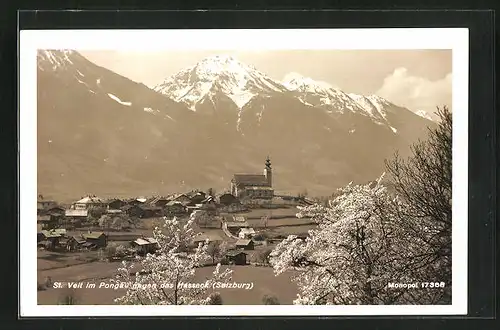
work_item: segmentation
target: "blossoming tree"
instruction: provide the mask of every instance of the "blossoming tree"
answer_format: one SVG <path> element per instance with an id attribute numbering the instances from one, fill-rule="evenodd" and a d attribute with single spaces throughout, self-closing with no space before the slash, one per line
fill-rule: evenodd
<path id="1" fill-rule="evenodd" d="M 405 218 L 400 216 L 406 207 L 402 202 L 388 193 L 380 178 L 377 182 L 365 185 L 356 185 L 350 184 L 340 190 L 341 194 L 333 200 L 325 207 L 318 204 L 299 208 L 298 217 L 308 216 L 318 223 L 318 229 L 310 230 L 307 238 L 303 240 L 293 235 L 281 242 L 270 255 L 270 262 L 277 275 L 290 270 L 293 271 L 292 280 L 298 284 L 299 294 L 294 304 L 390 304 L 397 303 L 405 299 L 407 290 L 395 290 L 388 287 L 388 282 L 409 283 L 414 280 L 407 268 L 410 253 L 420 243 L 401 230 L 400 222 Z"/>
<path id="2" fill-rule="evenodd" d="M 193 230 L 193 219 L 188 219 L 184 224 L 176 218 L 165 220 L 164 228 L 154 228 L 153 235 L 158 242 L 159 248 L 155 254 L 149 254 L 143 258 L 139 258 L 137 262 L 128 264 L 124 261 L 113 281 L 119 284 L 124 283 L 127 288 L 126 294 L 114 300 L 118 304 L 166 305 L 205 304 L 211 304 L 214 293 L 212 288 L 214 283 L 228 281 L 231 277 L 232 272 L 229 268 L 222 270 L 220 264 L 216 266 L 211 276 L 201 281 L 195 278 L 196 268 L 211 258 L 207 251 L 207 243 L 201 243 L 192 250 L 193 241 L 197 234 Z"/>

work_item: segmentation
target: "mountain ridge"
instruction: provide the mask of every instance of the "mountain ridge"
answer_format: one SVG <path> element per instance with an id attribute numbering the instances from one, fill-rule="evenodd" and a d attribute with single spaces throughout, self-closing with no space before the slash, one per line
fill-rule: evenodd
<path id="1" fill-rule="evenodd" d="M 389 103 L 383 108 L 388 124 L 378 124 L 360 107 L 355 111 L 332 104 L 305 105 L 300 98 L 303 94 L 266 80 L 267 85 L 259 80 L 268 77 L 249 65 L 250 75 L 245 84 L 254 95 L 240 107 L 227 92 L 234 92 L 233 85 L 239 86 L 234 74 L 216 84 L 213 75 L 201 80 L 184 72 L 181 81 L 211 85 L 206 94 L 196 100 L 195 112 L 184 102 L 174 100 L 155 90 L 92 63 L 75 51 L 71 52 L 51 50 L 49 55 L 40 50 L 38 58 L 38 187 L 40 194 L 67 197 L 91 193 L 106 196 L 159 194 L 198 188 L 227 189 L 232 173 L 261 172 L 265 158 L 269 153 L 275 165 L 275 190 L 295 192 L 306 189 L 312 194 L 329 195 L 337 188 L 351 181 L 368 181 L 379 175 L 383 170 L 383 160 L 397 150 L 407 149 L 410 142 L 424 136 L 431 122 L 404 108 Z M 342 92 L 346 101 L 354 102 L 347 94 Z M 308 101 L 313 102 L 316 95 L 307 95 Z"/>

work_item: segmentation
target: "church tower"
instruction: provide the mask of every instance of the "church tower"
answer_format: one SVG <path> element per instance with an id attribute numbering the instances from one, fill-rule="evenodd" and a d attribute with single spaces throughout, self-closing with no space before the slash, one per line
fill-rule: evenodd
<path id="1" fill-rule="evenodd" d="M 264 175 L 267 180 L 268 186 L 271 187 L 272 187 L 272 173 L 271 162 L 269 156 L 266 159 L 264 173 Z"/>

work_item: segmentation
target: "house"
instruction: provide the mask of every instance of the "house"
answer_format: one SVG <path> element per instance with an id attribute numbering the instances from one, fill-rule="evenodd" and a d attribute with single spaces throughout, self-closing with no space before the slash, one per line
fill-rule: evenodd
<path id="1" fill-rule="evenodd" d="M 235 215 L 234 217 L 233 215 L 233 222 L 239 222 L 243 223 L 247 221 L 247 218 L 244 216 L 239 215 Z"/>
<path id="2" fill-rule="evenodd" d="M 107 209 L 106 212 L 106 214 L 113 215 L 119 215 L 123 213 L 124 212 L 120 209 Z"/>
<path id="3" fill-rule="evenodd" d="M 250 239 L 239 239 L 236 243 L 236 248 L 242 248 L 245 250 L 253 250 L 254 248 L 254 242 Z"/>
<path id="4" fill-rule="evenodd" d="M 80 210 L 87 210 L 92 208 L 101 207 L 107 207 L 107 206 L 106 202 L 102 199 L 94 195 L 88 195 L 73 203 L 71 207 L 71 209 Z"/>
<path id="5" fill-rule="evenodd" d="M 69 220 L 73 225 L 77 227 L 81 226 L 82 222 L 85 222 L 88 218 L 88 210 L 84 209 L 77 209 L 79 210 L 73 209 L 66 209 L 65 214 L 66 220 Z"/>
<path id="6" fill-rule="evenodd" d="M 138 206 L 141 210 L 142 208 L 142 214 L 141 218 L 146 218 L 159 217 L 163 216 L 163 209 L 160 207 L 156 207 L 152 206 L 140 205 L 142 206 Z"/>
<path id="7" fill-rule="evenodd" d="M 121 210 L 131 217 L 142 218 L 144 214 L 144 210 L 143 209 L 140 205 L 134 204 L 129 204 L 127 205 L 123 206 Z"/>
<path id="8" fill-rule="evenodd" d="M 248 228 L 251 226 L 247 223 L 249 222 L 243 221 L 245 222 L 227 222 L 226 224 L 228 229 L 234 229 L 238 230 L 242 228 Z"/>
<path id="9" fill-rule="evenodd" d="M 207 242 L 208 240 L 208 243 L 217 242 L 222 242 L 223 240 L 221 236 L 215 233 L 202 233 L 198 235 L 193 239 L 193 244 L 194 242 L 195 246 L 198 246 L 199 243 Z"/>
<path id="10" fill-rule="evenodd" d="M 171 197 L 173 198 L 170 199 L 171 203 L 173 201 L 183 203 L 181 204 L 186 205 L 191 202 L 192 202 L 190 197 L 188 195 L 184 194 L 177 194 Z M 203 197 L 201 200 L 202 200 L 205 198 Z"/>
<path id="11" fill-rule="evenodd" d="M 224 259 L 228 264 L 241 265 L 246 265 L 246 255 L 244 252 L 236 250 L 231 250 L 226 252 Z"/>
<path id="12" fill-rule="evenodd" d="M 73 251 L 80 250 L 86 242 L 84 238 L 79 236 L 69 236 L 66 242 L 66 249 L 69 251 Z"/>
<path id="13" fill-rule="evenodd" d="M 89 243 L 90 243 L 98 247 L 105 247 L 107 246 L 108 238 L 106 234 L 102 232 L 95 232 L 89 231 L 88 233 L 82 234 L 82 236 L 88 244 Z"/>
<path id="14" fill-rule="evenodd" d="M 195 212 L 203 210 L 202 209 L 202 204 L 189 205 L 189 204 L 185 206 L 186 212 L 191 215 L 191 214 Z"/>
<path id="15" fill-rule="evenodd" d="M 255 234 L 255 230 L 252 228 L 241 228 L 239 234 L 238 232 L 238 237 L 242 239 L 248 239 L 252 238 Z"/>
<path id="16" fill-rule="evenodd" d="M 44 199 L 45 198 L 41 195 L 39 195 L 37 201 L 37 212 L 43 213 L 48 209 L 52 207 L 57 205 L 56 201 Z"/>
<path id="17" fill-rule="evenodd" d="M 190 200 L 189 204 L 192 205 L 197 204 L 201 204 L 203 200 L 205 200 L 207 196 L 206 195 L 204 192 L 200 191 L 193 191 L 187 194 Z"/>
<path id="18" fill-rule="evenodd" d="M 187 208 L 180 201 L 176 201 L 172 200 L 173 201 L 168 202 L 165 207 L 164 210 L 165 215 L 182 215 L 186 213 L 187 212 Z"/>
<path id="19" fill-rule="evenodd" d="M 137 250 L 135 251 L 139 254 L 144 255 L 148 253 L 154 253 L 159 247 L 158 242 L 156 239 L 149 237 L 150 238 L 142 237 L 131 242 L 131 246 Z"/>
<path id="20" fill-rule="evenodd" d="M 235 196 L 230 193 L 224 193 L 217 196 L 218 203 L 224 206 L 229 206 L 233 204 L 239 204 L 240 202 Z"/>
<path id="21" fill-rule="evenodd" d="M 53 230 L 42 230 L 39 234 L 37 238 L 37 241 L 49 249 L 53 249 L 57 247 L 58 246 L 60 241 L 65 235 L 65 231 L 56 230 L 52 229 Z"/>
<path id="22" fill-rule="evenodd" d="M 65 215 L 65 210 L 63 207 L 57 206 L 53 206 L 46 209 L 46 214 L 55 217 L 59 218 Z"/>
<path id="23" fill-rule="evenodd" d="M 148 204 L 153 207 L 157 207 L 162 208 L 171 200 L 166 197 L 160 196 L 156 196 L 150 200 Z"/>
<path id="24" fill-rule="evenodd" d="M 52 229 L 57 227 L 58 223 L 58 219 L 49 215 L 38 215 L 37 218 L 37 224 L 40 224 L 42 229 Z"/>
<path id="25" fill-rule="evenodd" d="M 268 156 L 265 163 L 264 175 L 254 174 L 235 174 L 231 182 L 231 194 L 238 198 L 245 197 L 253 199 L 271 199 L 274 195 L 274 190 L 272 187 L 272 169 L 270 160 Z"/>
<path id="26" fill-rule="evenodd" d="M 200 209 L 206 211 L 208 214 L 213 215 L 217 215 L 217 205 L 215 201 L 215 198 L 211 196 L 210 196 L 202 200 L 201 204 Z"/>
<path id="27" fill-rule="evenodd" d="M 146 199 L 144 198 L 134 198 L 127 200 L 125 204 L 122 208 L 125 206 L 129 206 L 142 205 L 145 203 Z"/>
<path id="28" fill-rule="evenodd" d="M 110 199 L 106 201 L 106 202 L 108 209 L 118 210 L 119 209 L 126 205 L 126 202 L 120 199 L 113 198 L 115 199 Z"/>

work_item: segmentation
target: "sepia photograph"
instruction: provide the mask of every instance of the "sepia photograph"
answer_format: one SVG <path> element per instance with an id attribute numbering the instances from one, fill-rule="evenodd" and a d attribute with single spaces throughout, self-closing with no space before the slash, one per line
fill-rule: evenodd
<path id="1" fill-rule="evenodd" d="M 21 306 L 34 315 L 308 315 L 466 314 L 467 310 L 467 212 L 468 40 L 467 29 L 373 29 L 357 30 L 102 30 L 20 31 L 20 150 L 21 212 Z M 157 305 L 181 305 L 175 309 Z"/>

